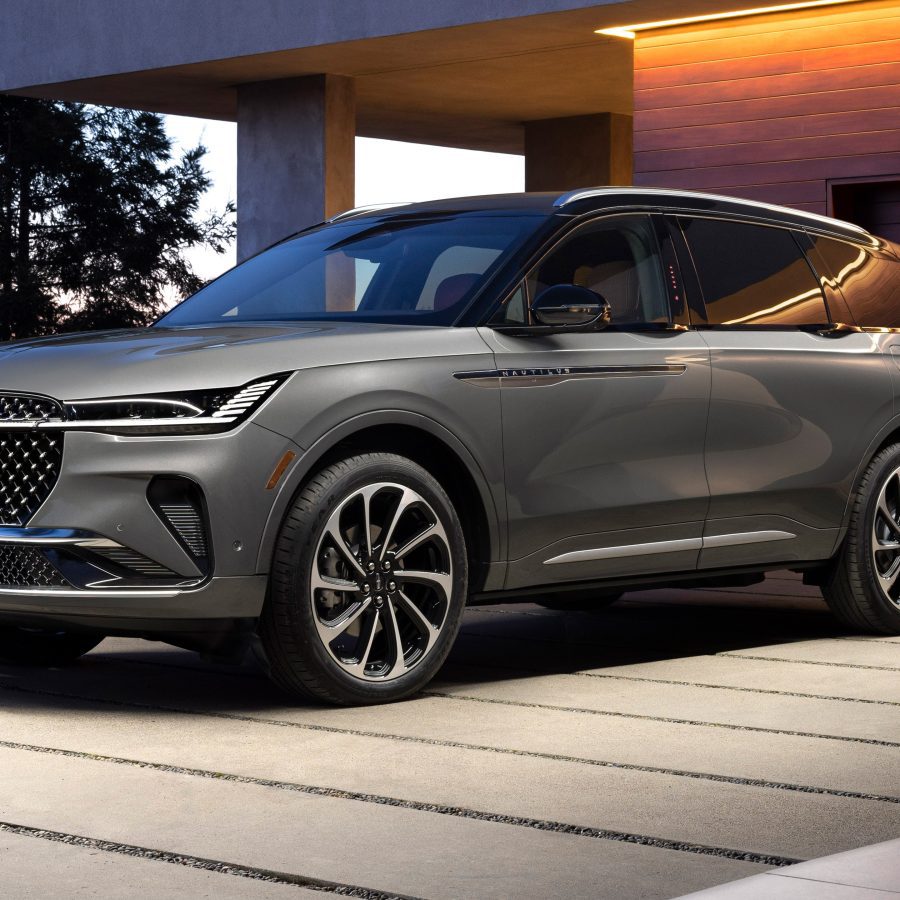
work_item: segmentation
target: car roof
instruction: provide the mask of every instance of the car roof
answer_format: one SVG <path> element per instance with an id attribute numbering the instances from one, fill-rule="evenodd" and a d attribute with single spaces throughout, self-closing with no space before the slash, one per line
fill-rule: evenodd
<path id="1" fill-rule="evenodd" d="M 787 207 L 734 197 L 683 190 L 647 187 L 621 186 L 603 186 L 578 189 L 566 192 L 531 192 L 452 198 L 413 203 L 383 204 L 349 210 L 332 218 L 331 222 L 358 217 L 386 218 L 395 216 L 410 217 L 457 213 L 579 215 L 621 206 L 698 212 L 729 213 L 780 222 L 802 228 L 811 228 L 874 245 L 881 243 L 861 226 L 832 218 Z"/>

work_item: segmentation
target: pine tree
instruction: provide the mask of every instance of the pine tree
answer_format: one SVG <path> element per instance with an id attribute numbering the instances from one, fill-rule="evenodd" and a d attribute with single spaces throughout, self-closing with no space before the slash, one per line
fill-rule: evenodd
<path id="1" fill-rule="evenodd" d="M 145 112 L 0 96 L 0 339 L 20 338 L 62 331 L 147 325 L 162 311 L 167 290 L 187 295 L 202 285 L 183 255 L 188 248 L 204 244 L 222 252 L 235 233 L 233 204 L 222 212 L 198 219 L 199 202 L 211 183 L 202 163 L 206 150 L 201 144 L 175 159 L 160 116 Z"/>

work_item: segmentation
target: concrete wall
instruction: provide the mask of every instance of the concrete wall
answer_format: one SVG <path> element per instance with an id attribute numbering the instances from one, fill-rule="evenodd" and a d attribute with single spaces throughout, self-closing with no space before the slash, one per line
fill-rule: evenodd
<path id="1" fill-rule="evenodd" d="M 107 0 L 3 0 L 0 33 L 0 90 L 234 57 L 475 23 L 616 4 L 618 0 L 366 0 Z"/>

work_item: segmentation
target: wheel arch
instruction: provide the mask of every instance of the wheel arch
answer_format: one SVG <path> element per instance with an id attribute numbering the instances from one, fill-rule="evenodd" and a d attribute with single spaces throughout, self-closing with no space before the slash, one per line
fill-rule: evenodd
<path id="1" fill-rule="evenodd" d="M 900 416 L 895 416 L 883 426 L 869 444 L 854 474 L 848 494 L 839 532 L 833 548 L 832 556 L 838 551 L 846 536 L 853 507 L 853 501 L 864 473 L 874 458 L 886 447 L 893 443 L 900 443 Z"/>
<path id="2" fill-rule="evenodd" d="M 331 462 L 362 452 L 391 452 L 407 457 L 423 467 L 436 478 L 450 497 L 460 517 L 466 538 L 470 562 L 470 591 L 498 589 L 505 578 L 501 561 L 505 559 L 505 533 L 501 526 L 496 496 L 501 495 L 502 485 L 490 485 L 481 467 L 462 441 L 440 423 L 419 414 L 403 411 L 372 412 L 355 417 L 330 430 L 299 455 L 299 459 L 284 478 L 266 523 L 257 557 L 257 573 L 269 572 L 276 537 L 291 503 L 313 475 Z"/>

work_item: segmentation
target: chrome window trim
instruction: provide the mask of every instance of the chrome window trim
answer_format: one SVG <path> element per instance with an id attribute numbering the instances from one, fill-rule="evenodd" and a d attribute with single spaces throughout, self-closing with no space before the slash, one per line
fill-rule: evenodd
<path id="1" fill-rule="evenodd" d="M 865 229 L 852 223 L 813 213 L 801 211 L 778 205 L 710 193 L 660 188 L 636 187 L 599 187 L 569 191 L 559 196 L 553 204 L 555 208 L 561 208 L 571 203 L 584 199 L 635 194 L 641 196 L 651 196 L 656 195 L 668 197 L 707 200 L 731 203 L 799 218 L 831 226 L 837 224 L 870 239 L 872 235 Z"/>

